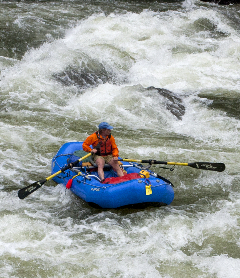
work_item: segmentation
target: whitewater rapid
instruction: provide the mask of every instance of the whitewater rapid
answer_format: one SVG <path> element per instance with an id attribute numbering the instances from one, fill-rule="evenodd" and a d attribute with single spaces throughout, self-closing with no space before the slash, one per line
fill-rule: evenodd
<path id="1" fill-rule="evenodd" d="M 54 4 L 36 1 L 32 3 L 0 3 L 6 21 L 13 39 L 16 30 L 21 30 L 22 38 L 15 48 L 9 43 L 8 49 L 0 53 L 0 85 L 1 91 L 0 118 L 0 170 L 0 235 L 1 277 L 184 277 L 221 277 L 238 278 L 240 271 L 240 234 L 239 221 L 240 198 L 239 156 L 240 150 L 239 139 L 240 121 L 238 110 L 240 87 L 239 58 L 240 54 L 239 12 L 237 7 L 221 7 L 196 1 L 153 3 L 149 4 L 141 2 L 135 5 L 129 2 L 102 1 L 90 4 L 83 1 L 60 1 Z M 51 159 L 64 142 L 81 141 L 94 132 L 101 121 L 107 121 L 115 127 L 113 131 L 122 157 L 168 161 L 190 162 L 201 161 L 222 162 L 226 164 L 226 171 L 221 173 L 176 166 L 173 172 L 156 167 L 152 169 L 167 178 L 174 184 L 175 198 L 171 206 L 141 210 L 126 209 L 114 210 L 96 210 L 77 198 L 61 185 L 56 185 L 51 181 L 24 200 L 18 200 L 17 190 L 50 175 Z M 162 89 L 168 90 L 169 94 L 163 94 Z M 6 46 L 9 39 L 3 36 Z M 229 106 L 224 106 L 223 98 Z M 34 36 L 39 28 L 38 36 Z"/>

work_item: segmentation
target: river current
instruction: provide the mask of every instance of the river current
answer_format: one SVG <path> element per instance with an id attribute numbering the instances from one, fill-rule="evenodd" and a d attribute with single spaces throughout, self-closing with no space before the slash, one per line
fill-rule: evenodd
<path id="1" fill-rule="evenodd" d="M 73 1 L 0 1 L 0 159 L 0 278 L 65 277 L 180 278 L 184 277 L 225 278 L 238 278 L 240 274 L 240 176 L 239 172 L 240 140 L 240 5 L 220 6 L 195 0 L 139 1 Z M 148 207 L 144 209 L 129 209 L 103 210 L 92 208 L 63 187 L 50 181 L 25 199 L 19 200 L 17 190 L 51 175 L 51 160 L 63 143 L 74 141 L 82 141 L 90 134 L 94 132 L 101 121 L 106 121 L 114 126 L 113 133 L 119 148 L 121 157 L 136 159 L 154 159 L 164 161 L 191 162 L 204 161 L 225 163 L 227 169 L 223 172 L 204 171 L 177 165 L 172 171 L 155 166 L 151 169 L 170 180 L 174 184 L 175 198 L 171 205 L 163 207 Z"/>

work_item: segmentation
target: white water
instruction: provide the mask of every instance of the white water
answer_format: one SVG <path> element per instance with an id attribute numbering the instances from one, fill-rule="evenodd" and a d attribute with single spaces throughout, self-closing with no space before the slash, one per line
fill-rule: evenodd
<path id="1" fill-rule="evenodd" d="M 239 30 L 216 6 L 199 6 L 195 3 L 183 2 L 182 9 L 154 12 L 146 9 L 139 13 L 110 13 L 96 12 L 86 18 L 74 22 L 73 27 L 67 29 L 63 38 L 53 39 L 40 45 L 37 49 L 32 48 L 19 60 L 0 57 L 1 80 L 0 163 L 1 174 L 0 179 L 0 235 L 1 277 L 220 277 L 239 277 L 240 270 L 239 211 L 240 207 L 239 174 L 239 117 L 231 117 L 224 110 L 208 108 L 213 101 L 206 96 L 223 96 L 229 99 L 238 97 L 240 92 L 239 49 Z M 99 122 L 105 120 L 116 127 L 113 132 L 123 157 L 136 158 L 151 158 L 169 161 L 189 162 L 200 161 L 225 162 L 227 171 L 220 173 L 196 170 L 189 167 L 177 167 L 171 172 L 156 168 L 157 172 L 169 179 L 175 184 L 175 199 L 169 207 L 140 210 L 113 210 L 101 211 L 91 208 L 62 187 L 50 182 L 24 200 L 19 200 L 17 196 L 18 189 L 50 175 L 51 159 L 62 144 L 69 141 L 84 140 L 88 134 L 94 132 Z M 157 93 L 145 89 L 151 86 L 168 89 L 181 97 L 186 111 L 181 121 L 166 108 L 166 99 Z M 68 86 L 58 80 L 63 72 L 69 73 L 69 68 L 84 74 L 90 71 L 101 78 L 94 84 L 81 85 L 80 77 Z M 107 76 L 108 82 L 100 81 Z M 69 12 L 76 16 L 70 7 Z"/>

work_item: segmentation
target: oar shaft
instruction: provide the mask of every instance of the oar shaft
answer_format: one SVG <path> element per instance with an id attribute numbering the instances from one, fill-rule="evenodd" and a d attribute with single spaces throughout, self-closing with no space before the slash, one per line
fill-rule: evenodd
<path id="1" fill-rule="evenodd" d="M 119 161 L 133 162 L 141 163 L 145 163 L 144 162 L 143 160 L 139 160 L 127 159 L 119 159 Z M 147 162 L 146 163 L 150 162 L 148 161 L 150 160 L 146 160 Z"/>
<path id="2" fill-rule="evenodd" d="M 169 162 L 153 160 L 140 160 L 124 159 L 120 159 L 120 161 L 132 162 L 143 163 L 155 164 L 172 165 L 187 166 L 198 169 L 205 170 L 216 171 L 221 172 L 225 170 L 225 164 L 223 163 L 202 162 L 187 163 L 173 162 Z"/>
<path id="3" fill-rule="evenodd" d="M 188 163 L 172 162 L 159 161 L 153 160 L 141 160 L 125 159 L 120 159 L 120 161 L 133 162 L 142 163 L 157 164 L 173 165 L 189 166 L 188 165 Z"/>
<path id="4" fill-rule="evenodd" d="M 82 157 L 76 161 L 67 165 L 68 166 L 63 167 L 62 169 L 48 177 L 45 179 L 48 181 L 61 173 L 67 170 L 68 169 L 73 168 L 71 167 L 77 164 L 77 163 L 83 160 L 91 155 L 91 153 L 88 154 Z"/>
<path id="5" fill-rule="evenodd" d="M 63 172 L 64 171 L 60 170 L 59 171 L 46 178 L 47 181 L 51 180 L 53 178 Z"/>
<path id="6" fill-rule="evenodd" d="M 185 166 L 189 166 L 189 164 L 187 163 L 173 162 L 167 162 L 167 165 L 174 165 Z"/>

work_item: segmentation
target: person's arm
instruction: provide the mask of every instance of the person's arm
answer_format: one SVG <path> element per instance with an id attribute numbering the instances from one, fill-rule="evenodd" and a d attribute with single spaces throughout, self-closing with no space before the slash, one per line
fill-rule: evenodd
<path id="1" fill-rule="evenodd" d="M 88 136 L 84 142 L 83 143 L 82 147 L 85 152 L 92 152 L 93 149 L 90 147 L 93 143 L 94 141 L 94 134 L 93 134 L 89 136 Z"/>
<path id="2" fill-rule="evenodd" d="M 115 139 L 112 135 L 110 139 L 111 140 L 112 148 L 112 153 L 113 157 L 117 157 L 117 159 L 119 155 L 119 151 L 115 141 Z"/>

